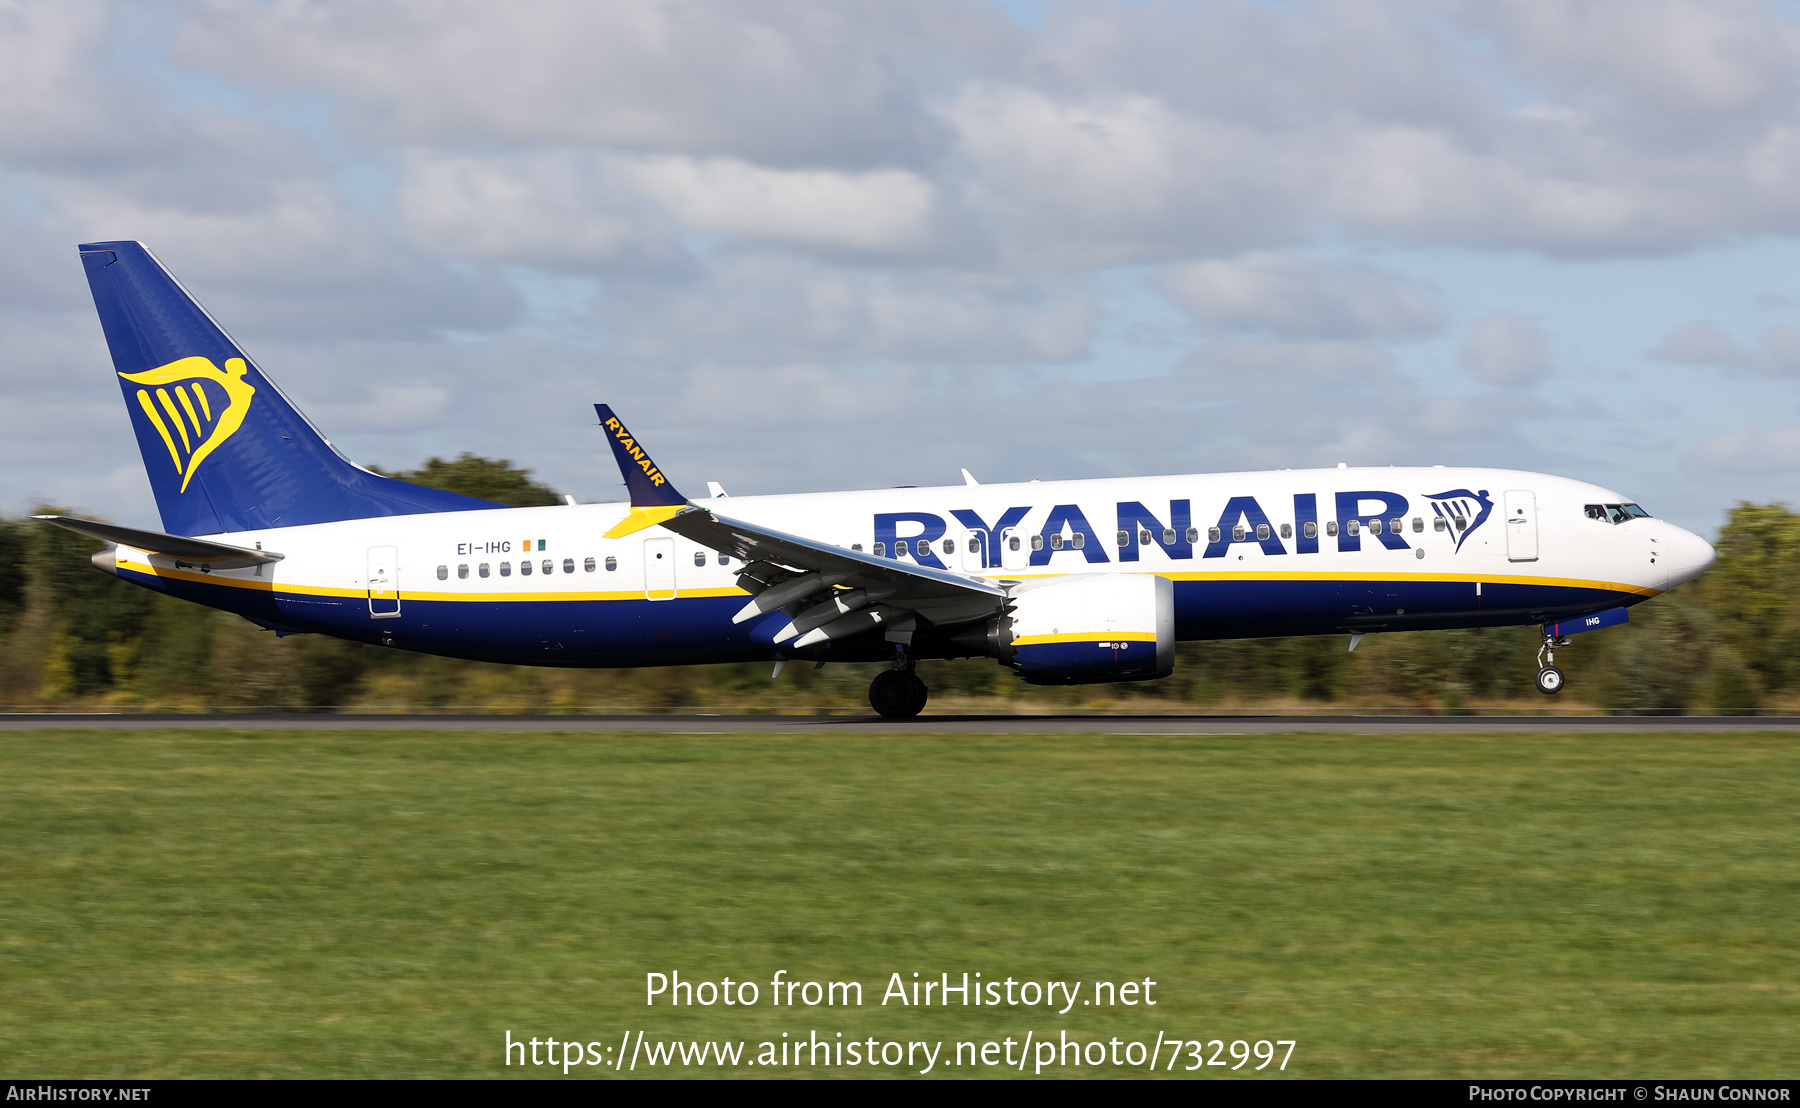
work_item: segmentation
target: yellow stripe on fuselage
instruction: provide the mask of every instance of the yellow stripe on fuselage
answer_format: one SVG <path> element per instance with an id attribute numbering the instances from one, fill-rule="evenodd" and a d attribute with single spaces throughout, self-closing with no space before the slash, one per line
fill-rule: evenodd
<path id="1" fill-rule="evenodd" d="M 135 560 L 120 559 L 117 567 L 162 578 L 280 594 L 353 598 L 364 598 L 367 594 L 367 588 L 348 588 L 282 583 L 254 578 L 230 577 L 171 567 L 161 567 Z M 453 592 L 410 590 L 402 584 L 398 591 L 401 600 L 477 603 L 513 603 L 524 602 L 644 600 L 644 590 L 620 591 Z M 742 597 L 751 594 L 734 586 L 678 590 L 677 598 Z"/>
<path id="2" fill-rule="evenodd" d="M 1230 571 L 1226 572 L 1165 572 L 1158 575 L 1177 581 L 1205 581 L 1219 583 L 1246 581 L 1313 581 L 1352 584 L 1395 582 L 1531 585 L 1598 590 L 1650 597 L 1660 595 L 1662 590 L 1617 582 L 1570 578 L 1460 574 L 1367 573 L 1350 575 L 1303 571 Z M 201 573 L 197 571 L 155 566 L 142 561 L 121 559 L 117 566 L 163 578 L 285 594 L 348 597 L 365 597 L 366 589 L 319 586 Z M 501 592 L 429 591 L 407 589 L 403 582 L 400 591 L 403 600 L 475 603 L 634 600 L 646 598 L 643 590 Z M 679 589 L 676 598 L 731 597 L 751 595 L 735 586 Z M 988 579 L 1023 580 L 1067 575 L 998 573 Z M 1093 641 L 1130 637 L 1119 635 L 1098 635 Z"/>

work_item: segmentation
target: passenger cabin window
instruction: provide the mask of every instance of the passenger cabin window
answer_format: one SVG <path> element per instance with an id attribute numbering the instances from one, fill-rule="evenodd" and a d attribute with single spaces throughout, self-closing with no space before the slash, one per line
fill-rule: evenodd
<path id="1" fill-rule="evenodd" d="M 1062 549 L 1064 542 L 1064 537 L 1060 534 L 1051 535 L 1050 544 L 1052 549 L 1057 550 Z"/>
<path id="2" fill-rule="evenodd" d="M 1171 546 L 1175 544 L 1176 540 L 1176 532 L 1171 528 L 1165 528 L 1162 541 L 1165 546 Z"/>
<path id="3" fill-rule="evenodd" d="M 510 562 L 503 562 L 499 564 L 499 573 L 501 577 L 510 577 L 512 570 L 512 566 Z"/>
<path id="4" fill-rule="evenodd" d="M 1383 529 L 1383 525 L 1381 519 L 1371 519 L 1368 524 L 1369 532 L 1373 535 L 1378 535 L 1382 533 Z M 1353 529 L 1351 533 L 1355 533 L 1354 529 L 1356 525 L 1356 521 L 1352 521 L 1351 525 Z"/>
<path id="5" fill-rule="evenodd" d="M 459 564 L 457 568 L 457 576 L 459 580 L 466 579 L 469 575 L 469 568 L 467 564 Z"/>
<path id="6" fill-rule="evenodd" d="M 1142 530 L 1139 537 L 1140 545 L 1150 545 L 1155 539 L 1148 530 Z"/>
<path id="7" fill-rule="evenodd" d="M 1195 527 L 1189 527 L 1186 532 L 1186 541 L 1191 544 L 1199 542 L 1199 530 Z"/>
<path id="8" fill-rule="evenodd" d="M 554 563 L 552 559 L 544 559 L 541 564 L 542 574 L 549 575 L 554 572 Z"/>
<path id="9" fill-rule="evenodd" d="M 575 563 L 573 558 L 564 558 L 562 567 L 565 574 L 571 574 L 575 572 Z"/>
<path id="10" fill-rule="evenodd" d="M 1404 531 L 1404 519 L 1396 517 L 1389 521 L 1391 532 L 1398 535 Z"/>
<path id="11" fill-rule="evenodd" d="M 1241 542 L 1245 540 L 1246 536 L 1246 529 L 1241 525 L 1234 525 L 1231 534 L 1233 542 Z"/>
<path id="12" fill-rule="evenodd" d="M 1328 536 L 1336 536 L 1339 530 L 1337 521 L 1327 521 L 1326 526 L 1326 532 Z"/>
<path id="13" fill-rule="evenodd" d="M 533 570 L 533 565 L 529 560 L 521 562 L 519 568 L 521 575 L 528 576 L 532 574 Z"/>
<path id="14" fill-rule="evenodd" d="M 698 567 L 704 567 L 706 564 L 706 555 L 704 551 L 696 551 L 694 555 L 694 564 Z"/>
<path id="15" fill-rule="evenodd" d="M 1462 531 L 1466 530 L 1468 523 L 1467 517 L 1461 516 L 1456 516 L 1453 521 L 1456 531 Z"/>
<path id="16" fill-rule="evenodd" d="M 943 553 L 947 555 L 955 553 L 956 547 L 955 539 L 944 539 L 941 544 Z"/>
<path id="17" fill-rule="evenodd" d="M 856 552 L 863 552 L 863 545 L 859 543 L 855 544 L 852 544 L 851 549 Z"/>
<path id="18" fill-rule="evenodd" d="M 1129 546 L 1130 542 L 1130 533 L 1126 530 L 1119 530 L 1116 535 L 1116 542 L 1119 547 L 1123 548 Z M 1147 534 L 1145 540 L 1147 543 Z"/>
<path id="19" fill-rule="evenodd" d="M 614 556 L 607 556 L 604 562 L 605 568 L 609 573 L 617 570 L 617 558 Z"/>
<path id="20" fill-rule="evenodd" d="M 1441 533 L 1447 529 L 1447 523 L 1443 516 L 1438 516 L 1434 518 L 1434 530 Z"/>
<path id="21" fill-rule="evenodd" d="M 1043 549 L 1044 543 L 1044 536 L 1041 534 L 1035 534 L 1030 537 L 1030 546 L 1033 551 L 1039 551 Z"/>
<path id="22" fill-rule="evenodd" d="M 1217 543 L 1221 541 L 1221 530 L 1217 527 L 1211 527 L 1207 531 L 1209 543 Z"/>
<path id="23" fill-rule="evenodd" d="M 1412 531 L 1415 533 L 1422 533 L 1424 528 L 1423 519 L 1420 517 L 1413 517 L 1412 522 Z"/>
<path id="24" fill-rule="evenodd" d="M 1306 538 L 1317 538 L 1317 523 L 1312 521 L 1308 521 L 1303 524 L 1302 533 Z"/>
<path id="25" fill-rule="evenodd" d="M 439 565 L 436 570 L 437 580 L 448 580 L 448 569 L 447 565 Z"/>
<path id="26" fill-rule="evenodd" d="M 1084 548 L 1086 535 L 1085 532 L 1074 532 L 1071 537 L 1071 543 L 1074 549 L 1078 550 Z"/>
<path id="27" fill-rule="evenodd" d="M 872 549 L 875 556 L 886 556 L 886 545 L 881 542 L 875 542 Z"/>
<path id="28" fill-rule="evenodd" d="M 1284 539 L 1288 539 L 1292 537 L 1292 529 L 1290 524 L 1284 522 L 1280 527 L 1280 536 Z"/>
<path id="29" fill-rule="evenodd" d="M 908 556 L 909 552 L 909 544 L 907 540 L 897 540 L 894 548 L 896 557 Z"/>
<path id="30" fill-rule="evenodd" d="M 596 560 L 593 556 L 589 556 L 584 559 L 583 567 L 585 572 L 594 573 L 596 569 Z"/>
<path id="31" fill-rule="evenodd" d="M 1354 537 L 1360 535 L 1360 521 L 1353 519 L 1346 522 L 1346 532 L 1348 536 Z"/>
<path id="32" fill-rule="evenodd" d="M 727 554 L 721 553 L 718 556 L 718 564 L 721 566 L 729 566 L 730 558 Z"/>
<path id="33" fill-rule="evenodd" d="M 481 563 L 478 567 L 478 576 L 481 578 L 486 578 L 490 576 L 490 567 L 488 563 Z"/>
<path id="34" fill-rule="evenodd" d="M 1016 535 L 1009 538 L 1009 546 L 1011 550 L 1016 551 L 1020 550 L 1020 538 Z"/>
<path id="35" fill-rule="evenodd" d="M 1256 528 L 1256 536 L 1259 541 L 1267 540 L 1270 536 L 1270 526 L 1266 524 L 1258 524 Z"/>

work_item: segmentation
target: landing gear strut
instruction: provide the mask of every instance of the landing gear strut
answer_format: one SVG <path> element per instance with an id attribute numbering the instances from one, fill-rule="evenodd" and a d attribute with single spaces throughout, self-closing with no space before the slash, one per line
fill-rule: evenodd
<path id="1" fill-rule="evenodd" d="M 870 704 L 882 717 L 899 719 L 915 717 L 924 708 L 928 698 L 928 689 L 924 683 L 913 671 L 913 664 L 903 649 L 897 650 L 893 668 L 880 672 L 872 681 L 869 693 Z"/>
<path id="2" fill-rule="evenodd" d="M 1541 693 L 1552 695 L 1561 691 L 1565 683 L 1563 672 L 1555 666 L 1554 649 L 1557 645 L 1567 645 L 1570 640 L 1565 637 L 1559 640 L 1555 636 L 1545 633 L 1538 657 L 1540 667 L 1535 678 L 1536 686 Z"/>

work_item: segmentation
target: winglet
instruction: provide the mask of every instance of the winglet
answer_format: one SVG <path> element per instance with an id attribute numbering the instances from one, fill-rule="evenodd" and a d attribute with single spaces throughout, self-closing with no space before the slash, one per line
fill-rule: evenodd
<path id="1" fill-rule="evenodd" d="M 678 492 L 608 405 L 598 402 L 595 407 L 629 491 L 632 510 L 629 516 L 607 532 L 606 537 L 617 538 L 668 520 L 688 505 L 688 500 Z"/>

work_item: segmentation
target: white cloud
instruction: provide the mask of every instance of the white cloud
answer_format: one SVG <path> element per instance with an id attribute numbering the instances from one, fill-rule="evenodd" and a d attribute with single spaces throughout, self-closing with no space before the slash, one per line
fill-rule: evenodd
<path id="1" fill-rule="evenodd" d="M 1694 322 L 1679 327 L 1664 337 L 1649 353 L 1650 357 L 1667 362 L 1722 370 L 1732 375 L 1778 378 L 1800 377 L 1800 329 L 1783 325 L 1770 326 L 1761 331 L 1754 349 L 1747 349 L 1713 323 Z"/>
<path id="2" fill-rule="evenodd" d="M 1317 338 L 1404 338 L 1432 334 L 1444 325 L 1444 317 L 1430 286 L 1362 264 L 1269 253 L 1255 253 L 1233 259 L 1198 262 L 1166 269 L 1159 283 L 1165 292 L 1197 318 L 1228 329 Z"/>
<path id="3" fill-rule="evenodd" d="M 1529 385 L 1552 375 L 1556 370 L 1542 326 L 1536 320 L 1500 312 L 1482 319 L 1471 328 L 1461 353 L 1461 364 L 1484 382 L 1502 386 L 1520 386 Z"/>
<path id="4" fill-rule="evenodd" d="M 668 264 L 674 253 L 666 222 L 645 205 L 632 203 L 634 196 L 609 159 L 577 151 L 546 150 L 503 156 L 446 155 L 428 150 L 411 150 L 405 155 L 393 202 L 419 249 L 443 258 L 522 262 L 551 270 L 567 267 L 605 268 L 621 264 L 648 265 Z"/>
<path id="5" fill-rule="evenodd" d="M 285 0 L 265 4 L 215 0 L 185 27 L 177 55 L 182 63 L 251 84 L 331 92 L 352 129 L 373 141 L 434 144 L 477 143 L 587 145 L 802 163 L 868 164 L 893 158 L 915 159 L 936 143 L 937 126 L 923 107 L 903 59 L 921 52 L 924 36 L 946 35 L 952 43 L 1004 26 L 999 16 L 936 0 L 890 5 L 859 3 L 821 5 L 792 0 L 695 3 L 682 0 L 624 0 L 603 4 L 554 0 L 521 0 L 502 6 L 471 0 L 374 0 L 349 6 Z"/>
<path id="6" fill-rule="evenodd" d="M 664 205 L 686 225 L 705 231 L 750 240 L 854 252 L 905 253 L 922 247 L 932 230 L 935 202 L 931 183 L 914 173 L 895 169 L 855 173 L 818 170 L 773 170 L 730 159 L 656 158 L 636 166 L 635 175 L 648 196 Z"/>
<path id="7" fill-rule="evenodd" d="M 1708 440 L 1693 449 L 1690 459 L 1692 463 L 1712 471 L 1731 474 L 1774 475 L 1800 475 L 1800 425 L 1765 429 L 1754 426 L 1746 426 Z"/>

